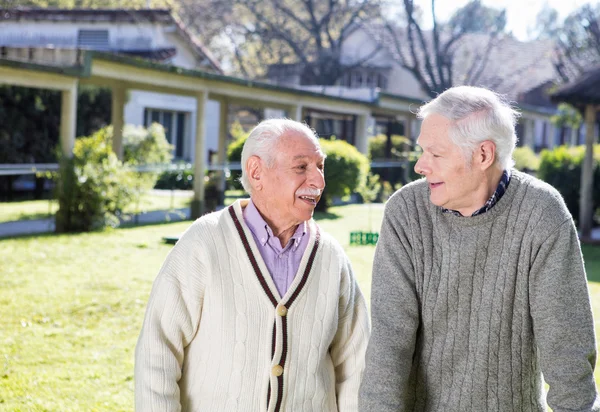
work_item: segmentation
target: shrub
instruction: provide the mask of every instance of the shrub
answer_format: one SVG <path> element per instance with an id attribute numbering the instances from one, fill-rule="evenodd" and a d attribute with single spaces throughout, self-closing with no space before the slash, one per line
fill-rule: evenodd
<path id="1" fill-rule="evenodd" d="M 167 170 L 161 173 L 158 178 L 154 187 L 157 189 L 178 190 L 193 190 L 193 165 L 180 162 L 175 165 L 177 167 L 173 170 Z"/>
<path id="2" fill-rule="evenodd" d="M 356 147 L 344 141 L 319 139 L 322 149 L 327 156 L 325 163 L 325 177 L 326 187 L 318 206 L 320 210 L 325 210 L 331 203 L 332 197 L 348 195 L 357 190 L 365 184 L 369 170 L 369 162 L 367 157 L 359 152 Z"/>
<path id="3" fill-rule="evenodd" d="M 141 173 L 133 170 L 133 166 L 140 166 L 170 160 L 171 147 L 166 142 L 164 131 L 160 125 L 154 125 L 146 131 L 142 128 L 128 127 L 124 129 L 124 162 L 119 161 L 112 150 L 112 126 L 105 127 L 88 137 L 78 138 L 75 142 L 72 159 L 59 154 L 60 166 L 58 174 L 57 196 L 59 203 L 59 210 L 56 215 L 56 227 L 58 232 L 88 231 L 118 224 L 121 212 L 127 205 L 138 200 L 142 192 L 153 187 L 158 173 Z"/>
<path id="4" fill-rule="evenodd" d="M 540 160 L 539 156 L 535 154 L 531 147 L 526 146 L 515 148 L 513 155 L 513 159 L 515 162 L 515 168 L 521 171 L 529 173 L 538 171 L 540 166 Z"/>
<path id="5" fill-rule="evenodd" d="M 249 134 L 250 133 L 244 133 L 242 128 L 234 129 L 234 126 L 232 126 L 232 135 L 234 135 L 234 131 L 238 131 L 235 135 L 235 140 L 228 146 L 227 153 L 227 157 L 229 162 L 236 163 L 240 163 L 243 146 Z M 241 174 L 241 170 L 232 170 L 229 177 L 228 181 L 228 185 L 232 188 L 236 190 L 243 190 L 240 180 Z"/>
<path id="6" fill-rule="evenodd" d="M 380 134 L 369 139 L 369 155 L 370 159 L 382 159 L 387 158 L 385 151 L 387 142 L 387 135 Z M 404 136 L 392 135 L 391 137 L 392 145 L 392 149 L 396 154 L 392 156 L 397 157 L 401 153 L 410 151 L 411 143 L 409 139 Z"/>
<path id="7" fill-rule="evenodd" d="M 585 152 L 585 146 L 568 147 L 566 146 L 559 146 L 552 150 L 546 150 L 542 151 L 540 164 L 538 172 L 538 177 L 555 187 L 562 195 L 568 208 L 575 220 L 579 220 L 579 206 L 581 182 L 581 168 Z M 593 205 L 593 210 L 596 210 L 600 205 L 600 169 L 597 164 L 600 160 L 600 145 L 595 145 L 594 152 L 595 165 L 594 172 Z"/>
<path id="8" fill-rule="evenodd" d="M 392 144 L 391 149 L 392 151 L 390 160 L 400 161 L 408 159 L 406 166 L 389 167 L 381 167 L 373 168 L 376 173 L 380 175 L 382 182 L 388 182 L 392 187 L 403 182 L 407 183 L 420 177 L 414 173 L 413 168 L 416 161 L 415 154 L 412 150 L 412 145 L 409 139 L 404 136 L 396 135 L 391 135 L 391 142 Z M 387 141 L 387 135 L 380 134 L 369 139 L 369 156 L 371 160 L 379 160 L 388 158 L 385 153 Z M 408 168 L 405 174 L 404 167 Z"/>

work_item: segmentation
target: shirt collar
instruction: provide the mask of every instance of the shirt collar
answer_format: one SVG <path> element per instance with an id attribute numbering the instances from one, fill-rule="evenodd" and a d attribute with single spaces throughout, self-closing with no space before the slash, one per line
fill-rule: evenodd
<path id="1" fill-rule="evenodd" d="M 510 182 L 511 175 L 510 170 L 504 170 L 499 183 L 495 191 L 482 207 L 473 213 L 471 216 L 476 216 L 484 213 L 490 210 L 500 199 L 504 194 Z M 443 213 L 451 213 L 457 216 L 463 216 L 461 213 L 455 210 L 447 209 L 442 207 L 441 209 Z"/>
<path id="2" fill-rule="evenodd" d="M 274 236 L 272 230 L 263 218 L 251 199 L 250 199 L 243 212 L 243 215 L 246 223 L 256 238 L 263 246 L 267 244 L 270 238 Z M 300 240 L 307 232 L 308 227 L 306 222 L 304 222 L 298 226 L 291 239 L 294 240 L 294 250 L 298 247 Z"/>

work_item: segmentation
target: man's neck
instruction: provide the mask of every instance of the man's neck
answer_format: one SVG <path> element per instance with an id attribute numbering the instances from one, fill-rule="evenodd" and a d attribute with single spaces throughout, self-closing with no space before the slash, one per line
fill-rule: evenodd
<path id="1" fill-rule="evenodd" d="M 496 190 L 501 179 L 502 178 L 503 170 L 493 166 L 485 171 L 482 175 L 482 182 L 475 194 L 475 200 L 470 207 L 467 207 L 456 210 L 464 216 L 471 216 L 476 211 L 483 207 L 488 200 Z"/>
<path id="2" fill-rule="evenodd" d="M 279 214 L 275 211 L 270 209 L 267 204 L 258 199 L 252 199 L 255 206 L 261 216 L 267 224 L 273 233 L 273 235 L 279 239 L 282 247 L 285 247 L 294 234 L 300 223 L 290 221 L 286 221 L 280 218 Z"/>

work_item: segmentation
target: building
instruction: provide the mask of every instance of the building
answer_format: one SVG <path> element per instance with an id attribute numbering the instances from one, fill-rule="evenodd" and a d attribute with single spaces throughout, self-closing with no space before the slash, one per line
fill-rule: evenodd
<path id="1" fill-rule="evenodd" d="M 113 9 L 55 9 L 20 8 L 3 10 L 0 16 L 0 58 L 24 61 L 34 61 L 40 64 L 57 65 L 69 65 L 75 63 L 81 50 L 95 50 L 113 54 L 138 58 L 157 63 L 213 73 L 222 74 L 222 68 L 206 48 L 192 36 L 180 22 L 175 19 L 167 9 L 147 9 L 135 10 Z M 148 125 L 153 122 L 160 122 L 165 128 L 167 139 L 174 147 L 174 155 L 176 160 L 194 161 L 194 140 L 196 125 L 196 101 L 192 97 L 132 89 L 128 89 L 122 97 L 125 105 L 123 122 L 127 124 Z M 213 120 L 205 123 L 207 156 L 218 151 L 219 124 Z M 219 102 L 209 100 L 206 105 L 207 119 L 217 119 L 219 111 Z"/>

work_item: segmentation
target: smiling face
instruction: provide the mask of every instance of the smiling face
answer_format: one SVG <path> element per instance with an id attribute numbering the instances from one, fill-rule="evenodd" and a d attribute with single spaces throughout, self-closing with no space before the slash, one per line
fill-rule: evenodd
<path id="1" fill-rule="evenodd" d="M 485 177 L 481 169 L 474 164 L 473 156 L 466 160 L 461 149 L 453 143 L 449 136 L 449 130 L 452 124 L 451 120 L 435 113 L 428 116 L 423 120 L 420 134 L 416 143 L 424 150 L 414 168 L 416 172 L 426 177 L 429 184 L 431 202 L 437 206 L 459 211 L 463 216 L 469 216 L 485 203 L 488 190 Z"/>
<path id="2" fill-rule="evenodd" d="M 252 198 L 258 209 L 274 231 L 278 229 L 285 230 L 300 223 L 311 219 L 316 205 L 320 198 L 325 185 L 324 176 L 324 166 L 325 156 L 316 142 L 305 135 L 297 132 L 287 132 L 275 146 L 274 163 L 270 169 L 263 160 L 255 157 L 249 162 L 251 170 L 254 164 L 257 168 L 248 174 L 254 179 Z"/>

